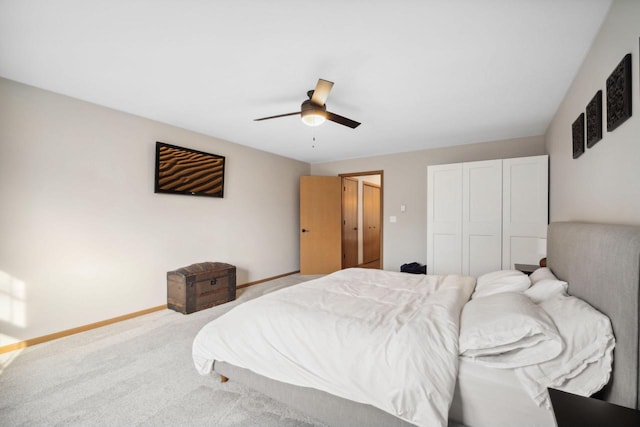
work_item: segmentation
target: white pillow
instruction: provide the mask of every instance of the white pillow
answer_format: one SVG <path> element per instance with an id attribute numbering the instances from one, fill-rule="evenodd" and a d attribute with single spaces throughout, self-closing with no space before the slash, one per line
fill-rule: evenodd
<path id="1" fill-rule="evenodd" d="M 459 343 L 460 356 L 471 358 L 486 366 L 501 368 L 510 368 L 521 367 L 550 360 L 557 356 L 563 350 L 563 343 L 555 325 L 549 316 L 526 296 L 516 292 L 504 292 L 469 301 L 464 307 L 461 316 Z"/>
<path id="2" fill-rule="evenodd" d="M 555 279 L 544 279 L 536 282 L 528 289 L 523 292 L 536 303 L 540 303 L 557 294 L 567 295 L 568 286 L 567 282 Z"/>
<path id="3" fill-rule="evenodd" d="M 474 293 L 471 298 L 483 297 L 503 292 L 522 292 L 530 287 L 531 283 L 529 277 L 525 274 L 516 270 L 501 270 L 478 276 Z"/>
<path id="4" fill-rule="evenodd" d="M 532 272 L 529 277 L 532 285 L 539 281 L 548 279 L 557 280 L 557 278 L 554 274 L 549 268 L 545 267 L 541 267 Z"/>

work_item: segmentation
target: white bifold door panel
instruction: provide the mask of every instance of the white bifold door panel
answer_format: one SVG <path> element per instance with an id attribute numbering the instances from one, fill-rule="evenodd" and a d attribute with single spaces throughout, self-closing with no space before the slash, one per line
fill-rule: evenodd
<path id="1" fill-rule="evenodd" d="M 446 165 L 429 166 L 428 171 L 428 192 L 427 219 L 428 225 L 427 248 L 427 265 L 429 274 L 462 274 L 462 164 L 450 164 Z"/>
<path id="2" fill-rule="evenodd" d="M 546 257 L 546 236 L 548 220 L 548 155 L 508 159 L 503 160 L 503 238 L 502 261 L 503 269 L 513 269 L 516 263 L 537 265 L 540 259 Z"/>
<path id="3" fill-rule="evenodd" d="M 502 160 L 492 160 L 466 163 L 462 163 L 463 177 L 462 230 L 462 273 L 466 275 L 477 276 L 490 272 L 500 270 L 502 263 Z"/>
<path id="4" fill-rule="evenodd" d="M 503 269 L 514 269 L 514 263 L 537 264 L 546 254 L 546 232 L 548 221 L 548 155 L 530 157 L 428 166 L 427 222 L 427 264 L 429 274 L 462 274 L 476 276 Z"/>

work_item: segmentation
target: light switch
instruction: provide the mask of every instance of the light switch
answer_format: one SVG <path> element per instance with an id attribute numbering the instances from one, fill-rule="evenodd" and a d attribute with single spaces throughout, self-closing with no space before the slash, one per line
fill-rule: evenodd
<path id="1" fill-rule="evenodd" d="M 395 216 L 390 216 L 390 223 L 396 223 L 397 221 L 397 217 Z"/>
<path id="2" fill-rule="evenodd" d="M 400 211 L 403 212 L 407 211 L 406 210 L 406 205 L 402 204 L 400 207 Z"/>

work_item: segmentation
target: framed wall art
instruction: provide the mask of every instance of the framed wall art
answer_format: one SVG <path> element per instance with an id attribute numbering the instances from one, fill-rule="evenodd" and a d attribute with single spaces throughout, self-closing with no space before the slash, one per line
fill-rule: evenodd
<path id="1" fill-rule="evenodd" d="M 574 121 L 572 125 L 573 159 L 577 159 L 579 157 L 584 153 L 585 149 L 584 136 L 585 138 L 584 128 L 585 118 L 585 114 L 581 113 L 579 117 Z"/>
<path id="2" fill-rule="evenodd" d="M 181 147 L 157 141 L 156 146 L 156 155 L 154 193 L 177 194 L 223 198 L 225 166 L 225 157 L 188 148 Z"/>
<path id="3" fill-rule="evenodd" d="M 586 144 L 588 148 L 593 147 L 596 143 L 602 139 L 602 92 L 600 89 L 586 107 Z"/>
<path id="4" fill-rule="evenodd" d="M 627 120 L 632 115 L 631 104 L 632 100 L 631 67 L 631 54 L 627 54 L 623 59 L 616 67 L 606 81 L 607 129 L 610 132 L 614 130 Z"/>

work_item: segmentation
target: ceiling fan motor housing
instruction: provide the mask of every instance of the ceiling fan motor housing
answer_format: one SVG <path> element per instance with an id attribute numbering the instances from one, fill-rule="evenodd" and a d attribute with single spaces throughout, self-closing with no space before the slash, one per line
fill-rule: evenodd
<path id="1" fill-rule="evenodd" d="M 319 105 L 315 103 L 314 103 L 313 103 L 310 99 L 306 100 L 301 104 L 301 108 L 302 116 L 304 116 L 306 111 L 308 115 L 312 113 L 312 112 L 318 114 L 322 114 L 326 113 L 326 104 L 324 105 Z"/>

